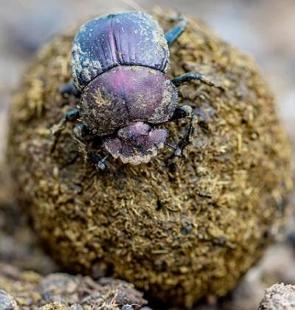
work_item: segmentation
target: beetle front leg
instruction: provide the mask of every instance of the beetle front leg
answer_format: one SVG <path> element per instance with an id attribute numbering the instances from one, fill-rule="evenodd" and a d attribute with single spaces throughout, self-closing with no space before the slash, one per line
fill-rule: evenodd
<path id="1" fill-rule="evenodd" d="M 177 149 L 175 150 L 173 155 L 176 156 L 182 156 L 184 150 L 191 141 L 191 138 L 194 132 L 193 122 L 194 120 L 194 116 L 193 114 L 190 118 L 189 124 L 187 128 L 186 127 L 186 132 L 185 134 L 178 143 L 177 145 Z"/>
<path id="2" fill-rule="evenodd" d="M 95 152 L 87 150 L 87 146 L 84 141 L 87 137 L 91 136 L 90 131 L 86 124 L 82 123 L 78 123 L 74 128 L 73 131 L 75 139 L 79 144 L 81 149 L 84 154 L 85 158 L 93 164 L 94 164 L 97 170 L 105 170 L 107 166 L 107 160 L 109 156 L 109 155 L 102 157 L 96 154 Z"/>
<path id="3" fill-rule="evenodd" d="M 190 142 L 190 139 L 194 131 L 193 123 L 195 115 L 194 114 L 193 109 L 192 107 L 188 105 L 184 105 L 176 108 L 174 113 L 170 120 L 170 121 L 174 121 L 179 119 L 186 118 L 186 117 L 190 119 L 189 124 L 186 129 L 186 130 L 185 134 L 177 144 L 176 146 L 173 146 L 169 144 L 166 144 L 170 147 L 174 149 L 174 151 L 171 157 L 171 158 L 176 157 L 180 157 L 183 153 L 183 152 L 186 147 Z"/>
<path id="4" fill-rule="evenodd" d="M 176 41 L 185 30 L 187 26 L 187 20 L 183 17 L 181 17 L 179 22 L 166 33 L 165 36 L 166 39 L 169 47 Z"/>
<path id="5" fill-rule="evenodd" d="M 206 76 L 199 72 L 189 72 L 173 79 L 172 82 L 176 87 L 178 87 L 182 84 L 188 82 L 196 80 L 201 82 L 209 86 L 217 88 L 223 91 L 224 91 L 224 88 L 222 86 L 218 85 L 214 82 L 207 78 Z"/>
<path id="6" fill-rule="evenodd" d="M 176 157 L 181 157 L 183 154 L 184 149 L 188 146 L 191 141 L 191 136 L 193 135 L 194 131 L 193 122 L 194 118 L 193 116 L 190 120 L 189 125 L 186 130 L 185 134 L 180 140 L 177 144 L 173 145 L 169 143 L 165 143 L 166 147 L 167 146 L 174 150 L 173 151 L 172 155 L 168 158 L 170 160 Z"/>

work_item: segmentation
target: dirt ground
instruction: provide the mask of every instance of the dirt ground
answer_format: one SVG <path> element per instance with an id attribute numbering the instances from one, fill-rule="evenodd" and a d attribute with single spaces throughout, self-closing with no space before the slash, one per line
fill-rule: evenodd
<path id="1" fill-rule="evenodd" d="M 295 83 L 295 21 L 294 17 L 295 5 L 294 0 L 221 0 L 217 1 L 211 0 L 120 0 L 89 0 L 85 1 L 71 0 L 53 0 L 49 1 L 29 0 L 0 0 L 0 130 L 0 161 L 4 159 L 5 140 L 7 129 L 7 115 L 10 100 L 13 89 L 17 86 L 23 71 L 38 47 L 47 41 L 56 33 L 61 31 L 77 21 L 83 21 L 89 16 L 98 15 L 112 11 L 118 11 L 136 9 L 147 9 L 157 6 L 164 6 L 202 19 L 214 28 L 216 32 L 232 44 L 253 55 L 271 86 L 278 100 L 278 111 L 281 117 L 283 125 L 286 129 L 295 150 L 295 91 L 293 87 Z M 292 251 L 290 243 L 282 242 L 269 249 L 261 264 L 250 271 L 232 297 L 238 303 L 232 304 L 224 302 L 223 309 L 233 309 L 239 305 L 238 309 L 254 309 L 258 302 L 262 298 L 264 287 L 260 282 L 262 277 L 269 286 L 277 281 L 282 281 L 295 284 L 294 248 Z M 197 309 L 216 309 L 215 306 L 201 306 Z M 294 230 L 294 223 L 291 218 L 289 232 Z M 289 233 L 289 239 L 293 239 L 293 244 L 295 238 Z"/>

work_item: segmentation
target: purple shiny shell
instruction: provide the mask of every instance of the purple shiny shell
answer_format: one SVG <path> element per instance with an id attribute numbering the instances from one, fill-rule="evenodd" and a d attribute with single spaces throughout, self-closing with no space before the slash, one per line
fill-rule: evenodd
<path id="1" fill-rule="evenodd" d="M 163 31 L 159 25 L 152 17 L 144 12 L 129 12 L 109 15 L 97 18 L 89 21 L 80 28 L 74 40 L 72 55 L 73 76 L 76 87 L 81 90 L 92 80 L 99 75 L 118 65 L 136 65 L 149 67 L 163 72 L 167 69 L 169 57 L 169 49 Z"/>

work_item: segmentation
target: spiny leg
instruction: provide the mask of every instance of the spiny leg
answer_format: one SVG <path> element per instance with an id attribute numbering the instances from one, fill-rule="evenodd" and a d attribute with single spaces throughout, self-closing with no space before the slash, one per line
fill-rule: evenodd
<path id="1" fill-rule="evenodd" d="M 171 121 L 186 117 L 190 117 L 190 122 L 187 128 L 186 132 L 184 136 L 177 145 L 176 147 L 169 145 L 167 145 L 175 149 L 172 157 L 177 156 L 181 156 L 186 146 L 190 143 L 190 139 L 194 131 L 193 123 L 195 116 L 192 107 L 186 105 L 181 107 L 177 107 L 171 119 Z M 198 72 L 189 72 L 173 79 L 172 82 L 176 87 L 180 86 L 181 84 L 195 80 L 201 81 L 203 83 L 212 87 L 215 87 L 223 91 L 225 89 L 221 86 L 216 84 L 212 81 L 208 79 L 202 74 Z"/>
<path id="2" fill-rule="evenodd" d="M 103 170 L 107 167 L 106 162 L 108 155 L 102 158 L 96 154 L 92 152 L 87 151 L 87 147 L 84 141 L 86 137 L 90 135 L 90 131 L 86 124 L 82 123 L 77 123 L 73 130 L 74 138 L 78 143 L 83 152 L 85 157 L 93 163 L 98 170 Z M 66 123 L 70 121 L 77 121 L 80 115 L 80 111 L 76 108 L 74 108 L 65 113 L 63 118 L 58 124 L 54 126 L 57 128 L 51 128 L 55 138 L 53 145 L 50 152 L 53 152 L 59 139 L 61 133 Z"/>
<path id="3" fill-rule="evenodd" d="M 169 47 L 176 41 L 185 30 L 187 26 L 187 21 L 184 17 L 180 17 L 180 18 L 179 22 L 166 33 L 165 36 L 166 39 Z"/>
<path id="4" fill-rule="evenodd" d="M 223 91 L 224 91 L 224 88 L 222 86 L 218 85 L 206 77 L 206 76 L 199 72 L 189 72 L 173 79 L 172 82 L 176 87 L 180 86 L 181 84 L 195 80 L 201 81 L 203 83 L 209 86 L 217 88 Z"/>
<path id="5" fill-rule="evenodd" d="M 188 105 L 184 105 L 176 108 L 174 113 L 170 120 L 170 121 L 174 121 L 180 119 L 188 117 L 190 120 L 189 125 L 187 126 L 185 135 L 182 138 L 177 144 L 178 145 L 174 146 L 168 143 L 165 144 L 174 150 L 174 151 L 171 157 L 170 158 L 176 157 L 180 157 L 183 153 L 183 152 L 186 147 L 190 142 L 190 138 L 194 131 L 193 125 L 194 115 L 193 109 L 192 107 Z"/>
<path id="6" fill-rule="evenodd" d="M 190 142 L 190 139 L 194 131 L 193 123 L 195 116 L 192 107 L 185 105 L 186 106 L 177 107 L 171 119 L 171 121 L 186 117 L 190 117 L 190 122 L 187 128 L 186 132 L 184 136 L 177 145 L 174 149 L 174 153 L 173 153 L 172 157 L 177 156 L 182 156 L 183 151 Z M 196 80 L 203 82 L 203 83 L 212 87 L 215 87 L 223 91 L 224 91 L 224 88 L 216 84 L 212 81 L 208 79 L 202 74 L 198 72 L 188 72 L 172 80 L 172 83 L 177 87 L 184 83 Z M 174 146 L 168 145 L 172 148 Z"/>
<path id="7" fill-rule="evenodd" d="M 60 136 L 61 132 L 65 127 L 66 123 L 70 121 L 75 121 L 79 118 L 80 114 L 80 110 L 76 108 L 72 108 L 64 114 L 63 118 L 56 124 L 52 126 L 51 131 L 52 135 L 56 137 L 55 138 L 52 148 L 52 152 L 54 150 Z M 60 92 L 63 97 L 70 96 L 75 96 L 77 99 L 80 95 L 80 93 L 75 86 L 73 82 L 70 82 L 60 87 Z"/>
<path id="8" fill-rule="evenodd" d="M 73 131 L 75 139 L 79 144 L 86 159 L 88 160 L 93 164 L 94 164 L 97 170 L 105 170 L 107 166 L 107 160 L 109 156 L 109 155 L 102 157 L 96 154 L 95 152 L 87 150 L 87 146 L 84 142 L 85 138 L 90 135 L 90 131 L 86 124 L 82 123 L 78 123 L 74 128 Z"/>
<path id="9" fill-rule="evenodd" d="M 53 135 L 63 129 L 66 122 L 71 121 L 76 121 L 79 117 L 79 110 L 76 108 L 72 108 L 64 114 L 64 116 L 60 122 L 52 128 L 52 129 Z M 73 82 L 69 82 L 69 83 L 62 85 L 59 90 L 61 94 L 63 97 L 72 96 L 79 98 L 80 96 L 80 92 L 75 86 Z"/>
<path id="10" fill-rule="evenodd" d="M 173 151 L 172 155 L 167 159 L 172 159 L 175 157 L 181 157 L 183 154 L 184 149 L 189 145 L 191 136 L 193 135 L 194 131 L 193 123 L 193 119 L 190 119 L 189 125 L 186 129 L 186 133 L 185 134 L 180 140 L 177 144 L 173 145 L 167 142 L 164 144 L 169 147 L 173 150 Z"/>
<path id="11" fill-rule="evenodd" d="M 185 134 L 178 143 L 178 146 L 174 153 L 174 156 L 180 156 L 182 155 L 184 150 L 189 144 L 191 140 L 191 136 L 193 135 L 194 131 L 193 123 L 194 119 L 194 115 L 193 114 L 190 118 L 189 124 L 186 129 L 186 133 Z"/>

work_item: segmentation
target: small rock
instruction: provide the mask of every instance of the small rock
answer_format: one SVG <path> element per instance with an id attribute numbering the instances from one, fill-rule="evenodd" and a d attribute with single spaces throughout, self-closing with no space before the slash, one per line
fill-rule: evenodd
<path id="1" fill-rule="evenodd" d="M 105 278 L 95 281 L 89 277 L 77 276 L 61 273 L 49 274 L 45 278 L 33 272 L 23 272 L 10 265 L 0 263 L 0 287 L 5 290 L 0 290 L 0 310 L 19 310 L 18 305 L 23 309 L 28 309 L 57 310 L 105 309 L 116 310 L 127 309 L 132 304 L 132 310 L 138 310 L 147 303 L 143 298 L 143 294 L 135 289 L 132 284 L 122 281 L 109 278 Z"/>
<path id="2" fill-rule="evenodd" d="M 0 290 L 0 310 L 15 310 L 19 309 L 16 302 L 12 296 L 11 296 L 3 290 Z"/>
<path id="3" fill-rule="evenodd" d="M 259 310 L 288 310 L 295 309 L 295 285 L 286 285 L 282 283 L 283 284 L 276 284 L 272 286 L 268 289 L 266 290 L 265 295 L 259 306 Z"/>

